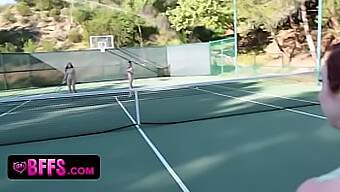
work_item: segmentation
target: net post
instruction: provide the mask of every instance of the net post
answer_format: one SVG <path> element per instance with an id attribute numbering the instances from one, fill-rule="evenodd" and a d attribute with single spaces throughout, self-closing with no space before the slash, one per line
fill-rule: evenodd
<path id="1" fill-rule="evenodd" d="M 136 110 L 136 114 L 137 124 L 140 125 L 141 125 L 140 116 L 139 100 L 138 95 L 138 91 L 136 90 L 132 91 L 134 92 L 135 100 Z"/>

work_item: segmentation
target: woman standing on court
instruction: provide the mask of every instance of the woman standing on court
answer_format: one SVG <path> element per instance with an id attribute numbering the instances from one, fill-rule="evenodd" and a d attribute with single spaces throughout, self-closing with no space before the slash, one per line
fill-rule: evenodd
<path id="1" fill-rule="evenodd" d="M 132 95 L 133 83 L 134 75 L 134 71 L 133 66 L 131 61 L 128 61 L 128 67 L 126 71 L 126 74 L 129 82 L 130 96 Z"/>
<path id="2" fill-rule="evenodd" d="M 333 49 L 326 63 L 323 67 L 322 72 L 322 89 L 319 94 L 319 98 L 322 109 L 330 124 L 336 128 L 340 130 L 340 51 L 339 46 L 334 46 L 334 51 Z M 303 183 L 298 189 L 297 192 L 340 192 L 340 168 L 339 168 L 329 173 L 316 178 L 312 178 Z"/>
<path id="3" fill-rule="evenodd" d="M 73 88 L 73 92 L 76 93 L 76 91 L 75 87 L 76 81 L 75 70 L 73 64 L 70 62 L 68 62 L 65 68 L 65 73 L 63 81 L 64 83 L 66 80 L 67 85 L 69 89 L 70 93 L 72 93 L 72 90 Z M 71 86 L 72 88 L 71 90 Z"/>

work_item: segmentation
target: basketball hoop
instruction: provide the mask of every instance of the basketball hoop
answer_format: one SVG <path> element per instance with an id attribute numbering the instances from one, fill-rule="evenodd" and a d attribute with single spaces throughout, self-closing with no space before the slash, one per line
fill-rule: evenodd
<path id="1" fill-rule="evenodd" d="M 113 49 L 114 47 L 114 36 L 110 35 L 105 35 L 107 36 L 90 36 L 90 49 L 95 49 L 100 50 L 101 53 L 103 53 L 107 50 L 105 49 Z"/>

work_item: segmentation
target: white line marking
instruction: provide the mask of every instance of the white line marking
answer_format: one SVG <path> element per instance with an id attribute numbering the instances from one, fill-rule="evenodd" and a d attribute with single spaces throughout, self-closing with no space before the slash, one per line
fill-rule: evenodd
<path id="1" fill-rule="evenodd" d="M 242 89 L 238 89 L 224 86 L 220 85 L 216 85 L 216 86 L 225 88 L 229 89 L 234 90 L 245 92 L 256 94 L 262 95 L 269 96 L 277 98 L 280 98 L 290 100 L 302 102 L 314 104 L 320 104 L 320 103 L 312 101 L 300 99 L 293 98 L 282 96 L 271 94 L 260 92 L 255 92 Z"/>
<path id="2" fill-rule="evenodd" d="M 17 109 L 30 102 L 32 100 L 27 100 L 29 101 L 26 101 L 18 106 L 17 106 L 2 114 L 0 114 L 0 118 L 1 118 L 7 115 Z"/>
<path id="3" fill-rule="evenodd" d="M 325 120 L 326 118 L 326 117 L 314 114 L 301 111 L 292 109 L 287 109 L 283 107 L 273 105 L 269 104 L 267 104 L 255 101 L 243 98 L 236 97 L 228 95 L 221 94 L 199 88 L 195 88 L 198 90 L 205 92 L 211 93 L 219 96 L 231 98 L 235 99 L 252 103 L 269 107 L 273 108 L 287 111 L 303 115 L 308 116 Z"/>
<path id="4" fill-rule="evenodd" d="M 135 126 L 138 131 L 142 136 L 149 146 L 153 151 L 158 158 L 166 169 L 167 169 L 170 174 L 182 190 L 184 192 L 189 192 L 189 190 L 186 186 L 173 169 L 156 147 L 148 137 L 139 125 L 135 125 Z M 115 97 L 116 100 L 125 113 L 132 122 L 133 124 L 137 124 L 137 123 L 132 117 L 125 107 L 123 105 L 118 99 L 119 98 Z"/>

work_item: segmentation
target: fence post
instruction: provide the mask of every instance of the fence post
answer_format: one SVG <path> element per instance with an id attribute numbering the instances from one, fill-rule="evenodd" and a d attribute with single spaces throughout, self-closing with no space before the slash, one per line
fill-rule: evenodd
<path id="1" fill-rule="evenodd" d="M 0 63 L 3 68 L 3 73 L 4 71 L 3 75 L 4 73 L 4 85 L 5 89 L 8 89 L 8 84 L 6 76 L 6 71 L 5 66 L 3 60 L 4 62 L 3 58 L 3 54 L 0 54 Z"/>
<path id="2" fill-rule="evenodd" d="M 220 60 L 221 64 L 221 74 L 225 73 L 224 72 L 224 53 L 223 55 L 224 51 L 222 45 L 223 41 L 221 39 L 220 44 L 220 54 L 221 62 Z"/>
<path id="3" fill-rule="evenodd" d="M 36 86 L 34 84 L 34 78 L 32 72 L 32 67 L 30 57 L 31 56 L 30 53 L 24 53 L 27 57 L 27 61 L 26 62 L 28 63 L 29 69 L 29 75 L 31 86 L 32 87 Z"/>

